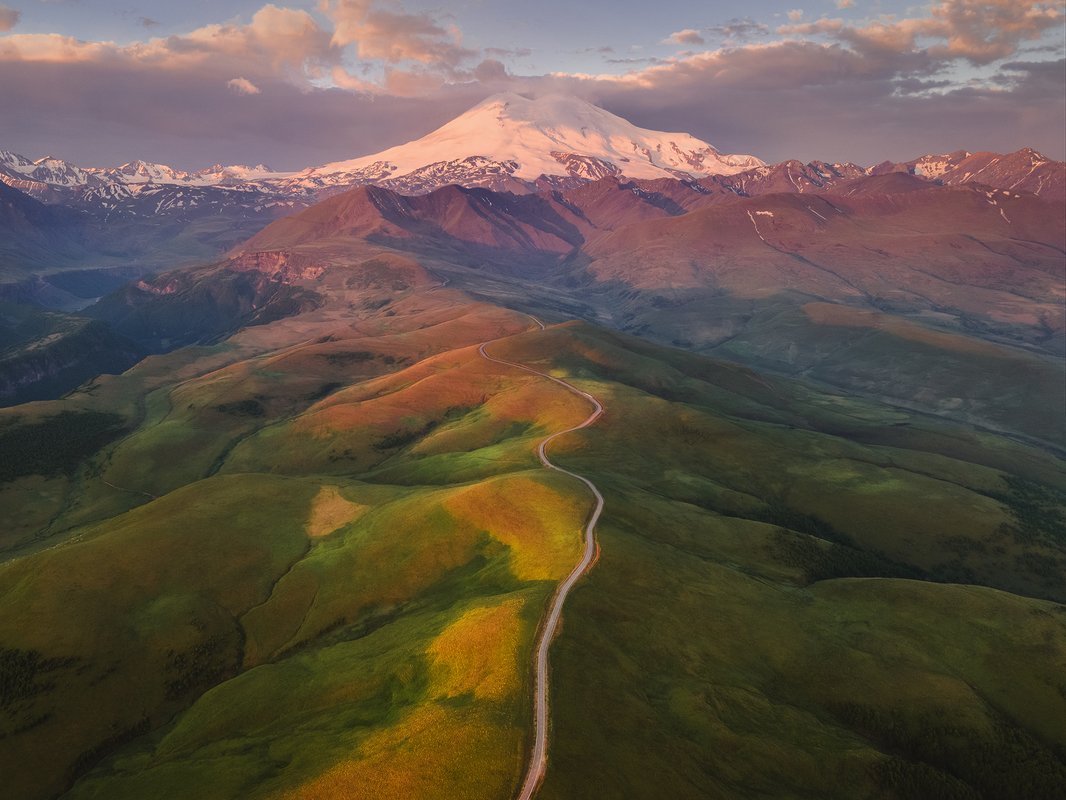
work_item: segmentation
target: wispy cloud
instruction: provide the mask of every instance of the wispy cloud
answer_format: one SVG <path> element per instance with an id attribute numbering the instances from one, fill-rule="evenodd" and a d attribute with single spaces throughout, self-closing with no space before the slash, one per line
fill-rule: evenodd
<path id="1" fill-rule="evenodd" d="M 483 50 L 485 55 L 494 58 L 524 58 L 533 54 L 532 50 L 528 48 L 508 48 L 488 47 Z"/>
<path id="2" fill-rule="evenodd" d="M 663 59 L 656 57 L 622 57 L 620 58 L 611 58 L 605 59 L 606 63 L 618 65 L 638 65 L 657 64 L 670 63 L 670 59 Z"/>
<path id="3" fill-rule="evenodd" d="M 748 18 L 733 18 L 725 23 L 705 28 L 705 32 L 716 37 L 730 40 L 743 41 L 768 34 L 770 30 L 768 26 Z"/>

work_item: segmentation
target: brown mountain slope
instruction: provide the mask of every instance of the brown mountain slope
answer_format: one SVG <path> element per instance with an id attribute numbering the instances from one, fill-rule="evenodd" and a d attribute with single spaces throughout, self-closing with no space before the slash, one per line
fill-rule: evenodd
<path id="1" fill-rule="evenodd" d="M 496 193 L 485 190 L 449 186 L 426 195 L 407 197 L 378 187 L 363 187 L 335 196 L 304 211 L 270 225 L 245 244 L 242 251 L 278 249 L 339 238 L 360 238 L 375 241 L 394 241 L 414 245 L 431 241 L 475 245 L 498 250 L 558 254 L 567 253 L 583 240 L 577 224 L 581 220 L 572 211 L 544 196 Z"/>
<path id="2" fill-rule="evenodd" d="M 734 359 L 760 367 L 1044 441 L 1066 442 L 1058 415 L 1047 410 L 1062 400 L 1062 356 L 1066 349 L 1066 229 L 1066 205 L 1026 193 L 975 184 L 943 186 L 903 171 L 839 179 L 829 192 L 791 192 L 742 197 L 680 181 L 628 182 L 611 178 L 569 189 L 520 196 L 454 187 L 414 198 L 379 189 L 354 190 L 271 226 L 249 242 L 232 266 L 267 271 L 345 267 L 357 281 L 381 268 L 391 276 L 395 266 L 368 254 L 373 247 L 416 266 L 404 285 L 427 285 L 447 279 L 479 297 L 540 313 L 578 316 L 664 342 Z"/>
<path id="3" fill-rule="evenodd" d="M 1058 309 L 1063 297 L 1063 204 L 975 186 L 884 192 L 875 183 L 900 183 L 902 175 L 861 179 L 844 195 L 769 195 L 695 211 L 682 217 L 638 223 L 600 237 L 586 248 L 589 272 L 600 282 L 617 281 L 640 289 L 714 287 L 750 297 L 770 296 L 784 289 L 836 300 L 862 300 L 918 309 L 953 307 L 999 319 L 1061 326 Z"/>

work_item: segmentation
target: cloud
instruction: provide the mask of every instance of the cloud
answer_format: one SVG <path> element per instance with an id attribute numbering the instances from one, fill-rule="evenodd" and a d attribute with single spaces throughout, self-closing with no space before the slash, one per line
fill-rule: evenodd
<path id="1" fill-rule="evenodd" d="M 655 57 L 622 57 L 620 58 L 611 58 L 605 59 L 606 63 L 620 65 L 656 64 L 669 63 L 668 60 Z"/>
<path id="2" fill-rule="evenodd" d="M 495 82 L 506 82 L 512 79 L 505 66 L 502 62 L 494 59 L 485 59 L 476 66 L 473 71 L 473 75 L 475 79 L 484 84 L 491 84 Z"/>
<path id="3" fill-rule="evenodd" d="M 305 11 L 282 8 L 269 4 L 259 9 L 248 24 L 227 23 L 206 25 L 183 35 L 158 37 L 126 45 L 109 42 L 89 42 L 55 34 L 12 34 L 0 37 L 0 64 L 13 62 L 82 64 L 94 62 L 125 66 L 129 71 L 141 73 L 147 81 L 154 72 L 182 71 L 223 82 L 236 73 L 253 82 L 281 78 L 307 88 L 342 62 L 342 52 L 330 44 L 330 35 Z"/>
<path id="4" fill-rule="evenodd" d="M 854 0 L 836 0 L 836 7 L 841 10 L 851 8 L 854 6 Z"/>
<path id="5" fill-rule="evenodd" d="M 6 6 L 0 5 L 0 32 L 9 31 L 19 22 L 21 16 L 21 12 Z"/>
<path id="6" fill-rule="evenodd" d="M 727 40 L 732 43 L 750 40 L 752 38 L 768 34 L 770 31 L 769 27 L 750 18 L 733 18 L 724 23 L 703 28 L 699 30 L 689 28 L 674 32 L 660 43 L 671 44 L 701 46 L 707 43 L 705 34 L 720 40 Z M 620 63 L 620 60 L 613 60 L 609 63 Z"/>
<path id="7" fill-rule="evenodd" d="M 149 44 L 160 42 L 158 49 L 162 58 L 178 58 L 184 55 L 197 59 L 216 56 L 237 58 L 250 61 L 273 69 L 284 68 L 292 70 L 292 74 L 308 73 L 314 76 L 319 66 L 339 60 L 339 53 L 331 48 L 329 35 L 308 12 L 268 4 L 257 10 L 248 25 L 225 24 L 204 26 L 185 36 L 169 37 L 163 40 L 152 40 Z"/>
<path id="8" fill-rule="evenodd" d="M 492 47 L 486 47 L 484 50 L 485 55 L 495 58 L 524 58 L 532 55 L 533 51 L 528 48 L 516 48 L 512 49 Z"/>
<path id="9" fill-rule="evenodd" d="M 929 7 L 929 16 L 899 19 L 887 17 L 862 25 L 851 25 L 840 19 L 823 18 L 813 22 L 783 26 L 777 30 L 783 35 L 824 36 L 867 54 L 910 53 L 923 52 L 933 59 L 965 59 L 974 64 L 983 65 L 1012 56 L 1022 42 L 1040 39 L 1047 31 L 1063 26 L 1065 3 L 1039 0 L 945 0 Z"/>
<path id="10" fill-rule="evenodd" d="M 297 85 L 281 77 L 244 77 L 254 83 L 271 102 L 238 102 L 227 82 L 235 72 L 220 76 L 214 70 L 132 69 L 124 60 L 104 58 L 73 63 L 60 61 L 0 62 L 0 107 L 19 108 L 19 115 L 0 115 L 0 148 L 34 156 L 51 152 L 84 165 L 119 164 L 138 156 L 192 170 L 216 162 L 236 163 L 263 162 L 280 169 L 295 169 L 371 153 L 429 132 L 479 101 L 488 92 L 479 84 L 441 90 L 431 98 L 414 98 L 378 92 Z"/>
<path id="11" fill-rule="evenodd" d="M 797 22 L 802 19 L 804 15 L 804 11 L 801 9 L 792 9 L 787 12 L 787 16 L 789 20 L 793 22 Z"/>
<path id="12" fill-rule="evenodd" d="M 332 44 L 340 47 L 355 45 L 359 58 L 381 60 L 388 64 L 410 61 L 445 69 L 454 68 L 476 56 L 476 52 L 462 46 L 460 33 L 456 27 L 446 27 L 428 14 L 376 9 L 373 0 L 321 0 L 318 7 L 334 24 Z"/>
<path id="13" fill-rule="evenodd" d="M 702 45 L 706 43 L 704 39 L 697 30 L 691 29 L 684 29 L 668 35 L 670 36 L 662 42 L 667 43 L 698 45 Z"/>
<path id="14" fill-rule="evenodd" d="M 260 88 L 244 77 L 238 77 L 227 81 L 226 85 L 238 94 L 249 95 L 256 95 L 261 94 Z"/>
<path id="15" fill-rule="evenodd" d="M 1062 91 L 1063 62 L 1007 62 L 992 82 L 961 84 L 949 75 L 916 68 L 924 56 L 873 57 L 835 43 L 788 40 L 701 53 L 638 69 L 624 75 L 552 75 L 537 91 L 569 91 L 583 96 L 644 127 L 688 131 L 728 152 L 749 152 L 772 161 L 790 157 L 856 161 L 865 164 L 957 149 L 1009 151 L 1029 144 L 1055 158 L 1062 158 L 1066 98 Z M 532 88 L 519 82 L 516 91 Z"/>
<path id="16" fill-rule="evenodd" d="M 742 41 L 769 34 L 769 26 L 759 23 L 749 18 L 733 18 L 725 23 L 705 28 L 706 33 L 722 38 L 733 40 Z"/>
<path id="17" fill-rule="evenodd" d="M 460 32 L 423 13 L 407 13 L 397 6 L 382 11 L 370 0 L 321 0 L 320 9 L 333 25 L 325 28 L 308 11 L 265 4 L 244 24 L 236 22 L 206 25 L 184 34 L 153 38 L 123 46 L 108 42 L 89 42 L 53 33 L 0 36 L 0 61 L 84 63 L 90 61 L 118 61 L 147 76 L 157 70 L 184 70 L 226 83 L 236 74 L 258 87 L 277 78 L 307 90 L 331 84 L 355 92 L 411 94 L 435 91 L 448 82 L 477 80 L 477 51 L 462 46 Z M 531 55 L 530 49 L 494 50 L 490 60 Z M 479 74 L 486 75 L 490 67 L 482 66 Z M 379 77 L 374 82 L 367 77 L 368 72 Z"/>
<path id="18" fill-rule="evenodd" d="M 13 34 L 0 38 L 0 61 L 17 61 L 26 63 L 43 62 L 58 62 L 73 63 L 103 59 L 114 53 L 116 49 L 114 45 L 92 42 L 86 42 L 70 37 L 57 34 Z"/>

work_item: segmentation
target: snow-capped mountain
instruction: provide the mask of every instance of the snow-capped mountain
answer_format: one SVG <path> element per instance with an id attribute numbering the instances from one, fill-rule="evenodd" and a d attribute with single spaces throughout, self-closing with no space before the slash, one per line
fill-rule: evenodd
<path id="1" fill-rule="evenodd" d="M 221 185 L 230 186 L 268 180 L 276 181 L 292 174 L 275 172 L 265 165 L 250 166 L 244 165 L 227 165 L 218 164 L 193 172 L 178 170 L 166 165 L 136 160 L 117 167 L 109 168 L 93 168 L 86 171 L 115 183 L 190 186 L 204 187 Z"/>
<path id="2" fill-rule="evenodd" d="M 63 160 L 50 156 L 32 160 L 20 155 L 6 151 L 0 151 L 0 169 L 9 174 L 14 178 L 32 182 L 38 182 L 57 187 L 77 187 L 96 184 L 99 182 L 91 173 Z"/>
<path id="3" fill-rule="evenodd" d="M 998 188 L 1027 191 L 1046 197 L 1063 197 L 1066 193 L 1066 173 L 1061 162 L 1057 162 L 1031 148 L 1027 147 L 1009 154 L 1001 154 L 986 152 L 973 153 L 961 151 L 940 155 L 926 155 L 908 162 L 890 165 L 890 171 L 907 171 L 918 176 L 940 181 L 946 185 L 956 185 L 966 183 L 983 183 Z M 872 171 L 881 170 L 880 165 Z"/>
<path id="4" fill-rule="evenodd" d="M 127 184 L 141 184 L 202 185 L 195 174 L 175 169 L 166 165 L 147 162 L 140 160 L 136 160 L 111 168 L 96 168 L 89 171 L 111 182 Z"/>
<path id="5" fill-rule="evenodd" d="M 276 173 L 261 165 L 256 167 L 216 165 L 197 172 L 182 171 L 166 165 L 136 160 L 114 167 L 98 167 L 82 168 L 69 162 L 52 157 L 32 160 L 16 153 L 0 150 L 0 181 L 20 190 L 39 200 L 50 203 L 57 202 L 92 209 L 99 207 L 109 211 L 117 202 L 136 197 L 150 190 L 172 189 L 176 187 L 210 189 L 214 188 L 236 190 L 262 195 L 276 196 L 277 190 L 255 183 L 265 177 L 277 179 L 288 173 Z"/>
<path id="6" fill-rule="evenodd" d="M 232 185 L 267 180 L 275 180 L 286 174 L 277 172 L 262 163 L 256 166 L 240 165 L 228 165 L 217 164 L 195 172 L 195 178 L 207 185 Z"/>
<path id="7" fill-rule="evenodd" d="M 66 161 L 50 156 L 32 160 L 16 153 L 0 150 L 0 181 L 45 202 L 66 202 L 83 190 L 104 186 L 107 181 L 92 173 Z"/>
<path id="8" fill-rule="evenodd" d="M 493 95 L 450 122 L 419 139 L 370 156 L 323 165 L 296 176 L 299 182 L 319 180 L 330 185 L 360 179 L 371 169 L 378 182 L 402 183 L 404 178 L 429 171 L 454 183 L 453 176 L 477 180 L 488 171 L 489 182 L 505 177 L 532 183 L 543 177 L 570 177 L 591 180 L 613 174 L 639 179 L 670 177 L 697 178 L 720 174 L 732 174 L 763 165 L 762 161 L 750 155 L 724 155 L 711 145 L 686 133 L 667 133 L 643 129 L 603 109 L 571 96 L 551 95 L 531 100 L 512 92 Z"/>

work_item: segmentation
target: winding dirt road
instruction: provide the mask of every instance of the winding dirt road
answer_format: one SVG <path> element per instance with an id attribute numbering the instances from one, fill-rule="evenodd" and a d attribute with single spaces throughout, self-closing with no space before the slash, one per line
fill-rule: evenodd
<path id="1" fill-rule="evenodd" d="M 541 625 L 535 647 L 534 713 L 535 721 L 534 742 L 529 762 L 517 800 L 531 800 L 544 777 L 547 765 L 548 714 L 548 655 L 550 646 L 558 627 L 565 602 L 573 586 L 591 568 L 595 555 L 595 528 L 604 506 L 603 496 L 593 482 L 586 478 L 552 463 L 546 452 L 548 445 L 559 437 L 593 425 L 604 412 L 602 404 L 593 396 L 558 378 L 524 365 L 490 356 L 485 348 L 495 340 L 482 343 L 479 347 L 479 354 L 489 361 L 516 368 L 552 381 L 591 403 L 593 411 L 582 423 L 550 435 L 540 441 L 537 449 L 538 457 L 544 466 L 572 477 L 583 483 L 595 497 L 595 506 L 584 528 L 584 549 L 581 559 L 562 583 L 556 588 L 548 612 Z M 535 317 L 531 317 L 542 331 L 545 325 Z"/>

